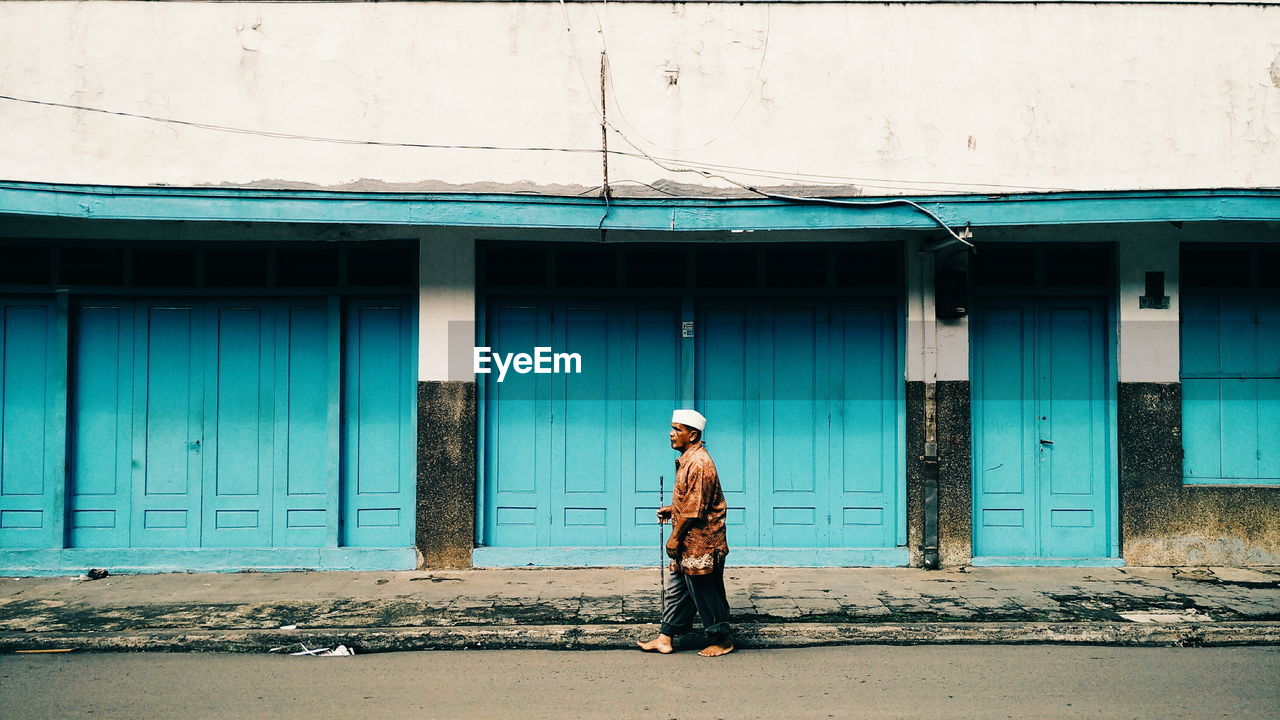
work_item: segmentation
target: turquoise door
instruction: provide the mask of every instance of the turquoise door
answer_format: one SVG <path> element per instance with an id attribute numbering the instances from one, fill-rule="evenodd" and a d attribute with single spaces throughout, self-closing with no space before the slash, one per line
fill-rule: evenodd
<path id="1" fill-rule="evenodd" d="M 403 547 L 412 545 L 412 367 L 412 329 L 405 304 L 352 302 L 340 326 L 336 300 L 129 300 L 111 299 L 79 302 L 74 314 L 70 449 L 69 546 L 101 548 L 292 547 L 358 546 Z M 339 360 L 340 331 L 347 333 L 347 359 Z M 342 422 L 339 392 L 347 391 Z"/>
<path id="2" fill-rule="evenodd" d="M 1114 556 L 1111 528 L 1116 491 L 1112 446 L 1110 349 L 1105 301 L 1091 298 L 997 299 L 983 300 L 973 317 L 972 350 L 974 521 L 974 557 L 1038 560 L 1059 559 L 1096 559 Z"/>
<path id="3" fill-rule="evenodd" d="M 653 511 L 659 506 L 659 476 L 672 480 L 671 453 L 665 446 L 672 399 L 679 396 L 678 310 L 675 303 L 583 298 L 579 300 L 491 300 L 485 343 L 496 353 L 533 353 L 536 346 L 581 355 L 581 373 L 509 373 L 500 381 L 496 370 L 485 377 L 484 534 L 487 545 L 502 547 L 611 547 L 652 543 L 655 530 Z"/>
<path id="4" fill-rule="evenodd" d="M 484 511 L 485 537 L 490 545 L 508 547 L 526 547 L 548 544 L 551 520 L 550 497 L 551 403 L 549 378 L 537 375 L 514 376 L 509 383 L 491 374 L 485 377 L 485 447 L 484 464 L 486 477 Z M 549 342 L 551 316 L 548 301 L 495 301 L 490 304 L 485 343 L 499 352 L 524 352 Z"/>
<path id="5" fill-rule="evenodd" d="M 139 547 L 198 547 L 201 543 L 201 489 L 205 461 L 203 425 L 205 412 L 204 375 L 210 364 L 208 332 L 213 331 L 203 307 L 196 303 L 141 303 L 135 320 L 143 332 L 135 332 L 135 340 L 142 344 L 137 357 L 135 386 L 144 392 L 134 417 L 137 442 L 134 456 L 141 464 L 133 489 L 132 535 Z M 91 362 L 93 355 L 80 355 L 81 362 Z"/>
<path id="6" fill-rule="evenodd" d="M 799 548 L 890 548 L 902 543 L 898 491 L 901 472 L 899 397 L 901 378 L 895 315 L 891 301 L 877 299 L 846 301 L 820 299 L 788 301 L 707 301 L 698 320 L 697 404 L 710 420 L 706 441 L 718 465 L 728 504 L 730 543 L 742 547 Z"/>
<path id="7" fill-rule="evenodd" d="M 116 299 L 78 304 L 73 333 L 79 361 L 72 364 L 72 392 L 69 434 L 69 473 L 72 479 L 69 497 L 69 546 L 74 547 L 130 547 L 133 530 L 132 508 L 135 471 L 145 492 L 144 468 L 141 459 L 135 461 L 134 433 L 136 425 L 145 434 L 146 417 L 133 418 L 133 406 L 145 407 L 146 397 L 135 398 L 135 343 L 134 338 L 135 304 L 129 300 Z M 183 437 L 180 450 L 184 453 L 189 449 Z M 138 384 L 139 392 L 145 387 L 145 379 Z M 145 449 L 145 440 L 138 446 Z"/>
<path id="8" fill-rule="evenodd" d="M 405 547 L 413 545 L 415 521 L 415 416 L 416 358 L 415 316 L 405 302 L 384 300 L 348 300 L 344 321 L 343 392 L 341 512 L 341 545 L 359 547 Z M 330 454 L 327 460 L 337 466 L 338 455 Z"/>
<path id="9" fill-rule="evenodd" d="M 51 547 L 61 542 L 64 521 L 52 508 L 58 506 L 64 483 L 63 461 L 65 402 L 65 328 L 57 303 L 52 300 L 7 299 L 0 302 L 0 549 L 21 549 Z"/>
<path id="10" fill-rule="evenodd" d="M 896 303 L 888 299 L 832 301 L 830 320 L 833 400 L 830 410 L 830 472 L 829 493 L 831 546 L 853 548 L 887 548 L 906 545 L 905 508 L 903 493 L 905 416 L 904 409 L 903 357 L 899 349 L 899 327 Z"/>
<path id="11" fill-rule="evenodd" d="M 489 302 L 485 342 L 496 353 L 531 352 L 538 345 L 582 354 L 582 374 L 509 374 L 499 383 L 496 370 L 485 376 L 483 544 L 495 548 L 653 546 L 658 535 L 652 511 L 660 504 L 659 476 L 671 493 L 675 456 L 666 442 L 670 413 L 692 389 L 694 404 L 711 419 L 705 439 L 719 469 L 727 503 L 730 544 L 739 548 L 893 548 L 904 543 L 900 493 L 902 473 L 901 359 L 896 307 L 892 300 L 699 300 L 695 339 L 681 338 L 678 301 L 636 301 L 607 298 L 559 299 L 498 299 Z M 532 556 L 515 553 L 499 556 L 517 564 Z M 579 565 L 591 556 L 580 553 L 562 559 Z M 788 560 L 812 562 L 811 554 Z"/>

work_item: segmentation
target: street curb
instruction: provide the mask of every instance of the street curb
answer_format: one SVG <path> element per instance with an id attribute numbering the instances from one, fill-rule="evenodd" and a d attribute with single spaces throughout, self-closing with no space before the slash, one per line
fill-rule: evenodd
<path id="1" fill-rule="evenodd" d="M 421 650 L 524 649 L 559 650 L 628 649 L 657 631 L 653 624 L 614 625 L 549 625 L 307 629 L 289 630 L 148 630 L 114 633 L 0 633 L 0 653 L 28 650 L 74 650 L 90 652 L 195 652 L 264 653 L 273 648 L 289 647 L 278 652 L 295 652 L 299 643 L 310 649 L 345 645 L 363 653 Z M 1163 623 L 1103 623 L 956 622 L 904 624 L 839 623 L 746 624 L 735 626 L 735 639 L 740 647 L 759 649 L 843 645 L 1051 644 L 1177 647 L 1280 645 L 1280 622 Z M 682 646 L 694 647 L 701 638 L 692 637 Z"/>

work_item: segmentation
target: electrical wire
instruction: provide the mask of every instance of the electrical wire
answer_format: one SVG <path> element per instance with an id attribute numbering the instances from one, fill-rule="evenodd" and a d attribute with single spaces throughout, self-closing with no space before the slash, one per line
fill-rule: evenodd
<path id="1" fill-rule="evenodd" d="M 467 150 L 517 152 L 549 152 L 573 154 L 599 154 L 601 149 L 536 146 L 510 146 L 467 144 L 452 144 L 373 140 L 309 135 L 247 128 L 101 108 L 5 95 L 0 95 L 0 100 L 164 123 L 212 131 L 285 140 L 293 140 L 348 145 L 447 150 Z M 931 193 L 959 192 L 952 190 L 943 190 L 927 181 L 914 181 L 813 174 L 657 157 L 642 151 L 634 152 L 608 150 L 608 156 L 661 161 L 695 170 L 725 170 L 751 176 L 793 182 L 807 179 L 845 181 L 809 183 L 834 187 L 851 184 L 890 190 L 914 190 Z M 1066 191 L 1071 189 L 975 183 L 937 181 L 939 186 L 963 186 L 1012 190 Z M 609 127 L 621 136 L 623 132 L 613 124 L 608 122 Z M 888 185 L 876 183 L 898 183 Z M 592 106 L 597 109 L 593 99 Z"/>
<path id="2" fill-rule="evenodd" d="M 559 0 L 565 25 L 565 32 L 570 44 L 570 51 L 588 99 L 596 115 L 603 115 L 604 110 L 596 104 L 591 84 L 588 82 L 585 71 L 578 53 L 576 38 L 565 0 Z"/>
<path id="3" fill-rule="evenodd" d="M 767 173 L 765 176 L 791 180 L 808 178 L 843 181 L 849 184 L 855 184 L 892 189 L 893 186 L 873 185 L 869 183 L 891 183 L 915 185 L 939 185 L 980 188 L 994 188 L 1025 191 L 1029 190 L 1059 192 L 1077 191 L 1071 188 L 966 182 L 907 180 L 832 175 L 784 171 L 772 171 L 746 167 L 701 161 L 695 163 L 675 158 L 658 157 L 658 159 L 679 164 L 693 164 L 707 168 L 748 172 Z"/>
<path id="4" fill-rule="evenodd" d="M 760 190 L 722 175 L 692 168 L 678 168 L 667 166 L 650 156 L 649 160 L 664 169 L 673 172 L 693 172 L 709 178 L 719 179 L 766 198 L 794 203 L 857 208 L 899 206 L 908 206 L 928 217 L 947 233 L 951 238 L 971 248 L 975 245 L 954 230 L 936 214 L 916 202 L 906 199 L 894 199 L 857 201 L 784 195 Z M 645 152 L 623 134 L 619 133 L 620 137 L 639 152 Z"/>
<path id="5" fill-rule="evenodd" d="M 611 121 L 607 119 L 603 108 L 596 104 L 592 95 L 592 89 L 578 53 L 575 35 L 565 0 L 559 0 L 565 24 L 565 30 L 570 42 L 570 49 L 586 94 L 596 112 L 600 115 L 602 124 L 612 130 L 641 156 L 668 172 L 689 172 L 711 179 L 718 179 L 758 195 L 794 202 L 799 201 L 792 196 L 777 195 L 773 196 L 719 173 L 715 173 L 696 166 L 679 167 L 663 164 L 641 147 Z M 933 213 L 913 202 L 907 201 L 900 202 L 893 201 L 884 203 L 890 205 L 907 204 L 931 218 L 955 239 L 968 245 L 973 245 L 962 238 L 944 222 Z M 602 46 L 606 70 L 609 66 L 607 48 Z M 603 29 L 601 25 L 600 30 L 602 41 L 604 43 Z M 611 77 L 611 73 L 606 73 L 606 81 Z M 741 171 L 739 174 L 753 175 Z M 597 23 L 601 22 L 597 14 Z M 608 207 L 604 216 L 608 216 Z"/>
<path id="6" fill-rule="evenodd" d="M 667 162 L 693 168 L 735 170 L 740 174 L 775 179 L 793 181 L 799 178 L 830 179 L 886 190 L 914 190 L 924 192 L 939 192 L 936 187 L 923 188 L 919 185 L 935 185 L 926 181 L 896 180 L 877 178 L 859 178 L 773 171 L 703 162 L 695 162 L 670 158 L 658 158 Z M 759 66 L 747 93 L 726 126 L 716 135 L 703 144 L 690 148 L 672 148 L 653 141 L 637 131 L 637 136 L 646 143 L 671 152 L 685 152 L 704 148 L 720 138 L 731 127 L 747 104 L 761 76 L 767 58 L 769 41 L 771 34 L 771 6 L 766 4 L 766 27 Z M 621 136 L 640 154 L 651 162 L 656 158 L 626 137 L 622 131 L 604 117 L 604 109 L 595 104 L 578 52 L 572 23 L 565 0 L 559 0 L 572 53 L 581 80 L 593 107 L 602 117 L 603 123 Z M 1056 188 L 961 182 L 939 182 L 938 185 L 1015 190 L 1069 191 L 1069 188 Z M 626 124 L 636 131 L 636 127 L 626 114 L 613 81 L 612 72 L 608 72 L 605 78 L 613 95 L 613 103 Z M 612 70 L 606 37 L 600 15 L 593 7 L 606 68 Z M 815 183 L 836 186 L 842 183 Z M 940 192 L 961 193 L 957 189 Z M 893 185 L 875 184 L 871 183 L 897 183 Z M 712 176 L 727 180 L 723 176 Z"/>
<path id="7" fill-rule="evenodd" d="M 957 240 L 971 246 L 936 215 L 914 202 L 905 199 L 878 201 L 842 201 L 818 198 L 804 198 L 768 193 L 720 174 L 699 168 L 667 166 L 642 149 L 624 133 L 602 116 L 602 121 L 638 153 L 585 149 L 538 147 L 516 147 L 481 145 L 454 145 L 357 140 L 256 130 L 193 121 L 189 121 L 69 104 L 0 95 L 0 99 L 37 105 L 114 115 L 216 131 L 283 139 L 306 140 L 343 144 L 440 149 L 463 149 L 560 152 L 589 154 L 604 153 L 644 158 L 669 172 L 686 172 L 721 180 L 764 197 L 787 201 L 858 207 L 867 206 L 908 205 L 927 215 Z M 607 197 L 606 206 L 599 225 L 601 231 L 610 211 Z M 581 63 L 575 53 L 575 59 L 582 75 Z"/>
<path id="8" fill-rule="evenodd" d="M 664 164 L 645 150 L 607 119 L 604 108 L 596 106 L 592 98 L 592 105 L 600 116 L 601 123 L 613 131 L 637 152 L 659 167 L 670 172 L 687 172 L 724 181 L 758 195 L 768 198 L 787 202 L 858 208 L 896 206 L 908 206 L 925 215 L 938 225 L 953 239 L 971 248 L 975 245 L 959 234 L 933 212 L 913 201 L 905 199 L 896 199 L 876 201 L 853 201 L 793 196 L 766 192 L 718 173 L 694 167 L 677 167 Z M 572 24 L 565 0 L 559 0 L 562 10 L 574 60 L 588 98 L 591 99 L 591 85 L 587 82 L 585 70 L 578 55 Z M 601 220 L 601 229 L 609 211 L 607 193 L 605 199 L 606 206 L 605 213 Z M 604 60 L 602 72 L 608 68 L 608 52 L 603 50 Z M 966 226 L 966 235 L 970 235 Z"/>
<path id="9" fill-rule="evenodd" d="M 598 154 L 602 150 L 587 148 L 537 147 L 424 143 L 414 142 L 400 142 L 318 136 L 252 129 L 195 121 L 161 117 L 80 105 L 0 95 L 0 100 L 132 118 L 222 132 L 289 140 L 299 140 L 337 144 L 428 149 L 552 152 L 579 154 Z"/>
<path id="10" fill-rule="evenodd" d="M 604 190 L 599 197 L 604 201 L 604 211 L 598 223 L 597 230 L 600 242 L 604 242 L 606 237 L 606 232 L 604 225 L 611 211 L 610 194 L 607 186 L 604 186 Z"/>
<path id="11" fill-rule="evenodd" d="M 919 187 L 907 185 L 879 185 L 865 182 L 851 183 L 837 183 L 808 181 L 803 184 L 810 187 L 823 187 L 835 189 L 847 189 L 852 183 L 859 188 L 872 188 L 896 191 L 914 191 L 931 194 L 963 194 L 963 190 L 941 190 L 935 187 Z M 798 179 L 793 177 L 764 171 L 743 170 L 732 170 L 734 176 L 751 177 L 783 181 L 794 183 Z M 707 166 L 700 163 L 695 164 L 661 158 L 657 158 L 667 164 L 674 166 L 696 170 L 700 169 L 705 170 L 714 168 L 714 166 Z"/>
<path id="12" fill-rule="evenodd" d="M 639 138 L 648 144 L 670 152 L 689 152 L 703 149 L 721 138 L 733 125 L 746 107 L 760 80 L 768 55 L 769 42 L 771 35 L 771 4 L 765 4 L 766 26 L 760 54 L 760 60 L 753 78 L 740 104 L 722 129 L 708 140 L 698 145 L 685 148 L 676 148 L 667 146 L 652 140 L 640 132 L 636 124 L 629 119 L 622 105 L 621 96 L 614 85 L 611 71 L 607 76 L 607 79 L 615 107 L 625 123 L 634 131 Z M 593 7 L 601 40 L 602 50 L 608 58 L 607 42 L 599 14 Z"/>
<path id="13" fill-rule="evenodd" d="M 913 201 L 905 199 L 895 199 L 875 201 L 853 201 L 793 196 L 766 192 L 718 173 L 692 167 L 682 168 L 664 164 L 641 148 L 624 133 L 611 123 L 602 115 L 601 120 L 632 148 L 659 167 L 670 172 L 683 172 L 694 173 L 710 179 L 718 179 L 763 197 L 793 203 L 864 208 L 869 207 L 908 206 L 923 214 L 932 220 L 955 240 L 969 247 L 974 247 L 974 244 L 959 234 L 933 212 Z M 582 69 L 580 60 L 574 55 L 585 85 L 585 73 Z M 563 7 L 565 0 L 560 0 Z"/>
<path id="14" fill-rule="evenodd" d="M 656 192 L 672 197 L 684 197 L 676 193 L 671 192 L 658 187 L 652 184 L 637 180 L 622 179 L 624 180 L 610 180 L 610 186 L 626 184 L 634 184 L 644 186 Z M 597 192 L 603 188 L 603 185 L 596 185 L 576 194 L 582 196 Z"/>
<path id="15" fill-rule="evenodd" d="M 951 238 L 970 248 L 974 248 L 975 244 L 955 231 L 936 214 L 916 202 L 904 198 L 879 200 L 857 201 L 824 198 L 802 197 L 784 195 L 766 192 L 760 193 L 769 198 L 803 204 L 810 204 L 843 207 L 866 207 L 909 206 L 933 220 L 939 226 L 946 231 Z M 970 234 L 966 223 L 965 235 Z"/>

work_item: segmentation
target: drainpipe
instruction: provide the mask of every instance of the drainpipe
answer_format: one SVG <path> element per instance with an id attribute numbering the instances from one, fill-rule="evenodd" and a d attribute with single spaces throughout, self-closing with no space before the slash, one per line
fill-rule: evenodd
<path id="1" fill-rule="evenodd" d="M 938 488 L 939 465 L 938 460 L 936 397 L 937 365 L 937 338 L 936 309 L 934 299 L 934 282 L 936 253 L 927 250 L 920 253 L 920 316 L 922 324 L 922 360 L 924 384 L 923 416 L 924 434 L 924 453 L 921 457 L 924 468 L 924 490 L 923 507 L 924 517 L 923 542 L 920 548 L 924 569 L 935 570 L 940 567 L 938 532 L 939 519 Z"/>

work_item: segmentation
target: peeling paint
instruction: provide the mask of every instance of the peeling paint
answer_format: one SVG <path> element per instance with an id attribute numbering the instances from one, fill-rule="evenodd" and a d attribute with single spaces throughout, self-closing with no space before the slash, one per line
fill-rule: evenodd
<path id="1" fill-rule="evenodd" d="M 242 49 L 248 52 L 256 52 L 261 49 L 265 38 L 264 34 L 260 31 L 263 22 L 260 16 L 248 21 L 241 21 L 236 24 L 236 31 Z"/>
<path id="2" fill-rule="evenodd" d="M 583 197 L 599 191 L 600 186 L 542 184 L 530 182 L 504 183 L 489 182 L 453 183 L 437 180 L 426 180 L 393 183 L 375 179 L 363 178 L 335 185 L 329 185 L 272 178 L 241 182 L 196 183 L 193 187 L 374 192 L 534 194 L 564 197 Z M 678 195 L 731 199 L 760 198 L 759 194 L 738 187 L 712 188 L 690 183 L 659 179 L 644 186 L 633 180 L 611 180 L 612 197 L 651 198 Z M 791 185 L 755 184 L 755 188 L 768 192 L 799 194 L 814 197 L 847 198 L 866 194 L 861 185 Z"/>

